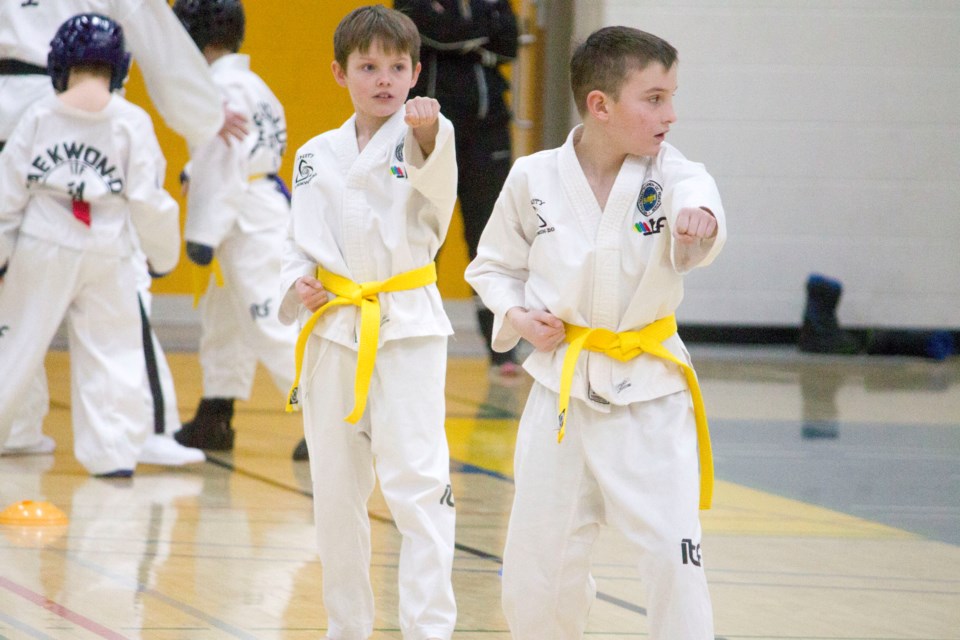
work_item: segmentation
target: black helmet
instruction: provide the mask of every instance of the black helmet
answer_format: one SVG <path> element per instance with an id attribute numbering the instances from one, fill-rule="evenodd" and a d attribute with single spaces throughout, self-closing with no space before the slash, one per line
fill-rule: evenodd
<path id="1" fill-rule="evenodd" d="M 121 88 L 130 66 L 130 54 L 126 52 L 123 31 L 120 25 L 108 17 L 93 13 L 75 15 L 61 25 L 50 44 L 51 48 L 48 57 L 48 73 L 57 92 L 66 90 L 70 69 L 80 64 L 99 63 L 109 65 L 112 69 L 110 89 L 115 90 Z"/>
<path id="2" fill-rule="evenodd" d="M 245 18 L 242 2 L 238 0 L 176 0 L 173 6 L 174 12 L 201 51 L 209 44 L 220 46 L 233 51 L 238 50 L 244 38 Z"/>

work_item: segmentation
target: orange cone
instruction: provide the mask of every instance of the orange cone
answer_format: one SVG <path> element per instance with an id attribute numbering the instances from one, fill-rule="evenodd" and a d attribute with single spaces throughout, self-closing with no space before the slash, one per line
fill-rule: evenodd
<path id="1" fill-rule="evenodd" d="M 64 512 L 50 502 L 25 500 L 12 504 L 0 513 L 0 525 L 33 526 L 50 526 L 65 525 L 69 522 Z"/>

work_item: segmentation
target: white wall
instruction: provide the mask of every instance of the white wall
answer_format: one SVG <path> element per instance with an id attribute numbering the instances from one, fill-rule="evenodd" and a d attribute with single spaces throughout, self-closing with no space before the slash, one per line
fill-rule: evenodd
<path id="1" fill-rule="evenodd" d="M 690 158 L 705 163 L 720 185 L 728 214 L 730 238 L 717 263 L 688 277 L 687 297 L 677 316 L 682 322 L 727 325 L 798 325 L 805 300 L 804 282 L 810 272 L 837 277 L 845 287 L 838 318 L 846 326 L 960 327 L 960 2 L 943 0 L 681 0 L 578 0 L 574 32 L 581 36 L 601 25 L 626 24 L 660 35 L 679 48 L 680 68 L 677 101 L 679 121 L 668 138 Z"/>

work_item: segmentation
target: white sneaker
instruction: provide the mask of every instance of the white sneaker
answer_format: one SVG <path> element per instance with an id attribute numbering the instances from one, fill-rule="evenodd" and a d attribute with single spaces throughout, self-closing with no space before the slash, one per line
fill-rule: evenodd
<path id="1" fill-rule="evenodd" d="M 50 437 L 45 435 L 41 435 L 40 440 L 33 444 L 25 446 L 17 446 L 13 447 L 7 446 L 3 447 L 1 454 L 7 456 L 42 455 L 51 454 L 54 452 L 56 445 L 55 441 Z"/>
<path id="2" fill-rule="evenodd" d="M 179 466 L 203 462 L 207 459 L 201 450 L 182 446 L 172 438 L 151 433 L 144 444 L 138 459 L 139 463 L 167 466 Z"/>

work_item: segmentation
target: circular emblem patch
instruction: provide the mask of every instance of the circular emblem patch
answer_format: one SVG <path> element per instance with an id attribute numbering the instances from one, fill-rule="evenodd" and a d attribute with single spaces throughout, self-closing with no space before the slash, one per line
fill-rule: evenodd
<path id="1" fill-rule="evenodd" d="M 648 180 L 642 187 L 637 203 L 638 210 L 645 216 L 649 216 L 657 210 L 661 203 L 662 187 L 656 181 Z"/>

